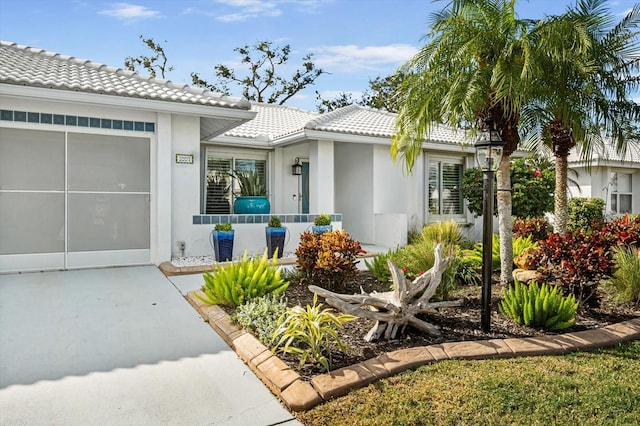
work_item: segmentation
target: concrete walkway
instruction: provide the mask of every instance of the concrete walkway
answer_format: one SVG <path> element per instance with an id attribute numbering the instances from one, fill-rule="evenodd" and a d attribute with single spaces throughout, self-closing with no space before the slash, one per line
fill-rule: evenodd
<path id="1" fill-rule="evenodd" d="M 0 424 L 5 425 L 246 425 L 299 424 L 228 346 L 197 314 L 174 285 L 154 266 L 22 274 L 0 275 Z M 192 290 L 200 286 L 189 282 L 180 282 Z"/>

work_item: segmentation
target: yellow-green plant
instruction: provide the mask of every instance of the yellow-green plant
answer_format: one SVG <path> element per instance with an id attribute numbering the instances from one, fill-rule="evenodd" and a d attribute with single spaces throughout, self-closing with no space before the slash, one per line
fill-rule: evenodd
<path id="1" fill-rule="evenodd" d="M 231 318 L 245 329 L 254 334 L 264 345 L 270 345 L 274 332 L 277 328 L 279 318 L 286 312 L 287 308 L 286 300 L 283 295 L 268 294 L 268 295 L 250 300 L 243 304 L 237 307 Z"/>
<path id="2" fill-rule="evenodd" d="M 259 258 L 248 258 L 246 250 L 241 261 L 227 266 L 215 265 L 211 272 L 204 272 L 203 277 L 205 282 L 201 289 L 205 297 L 197 296 L 206 303 L 236 307 L 251 299 L 272 293 L 277 295 L 283 293 L 290 284 L 281 278 L 276 256 L 269 262 L 267 255 L 267 250 L 265 249 L 263 256 Z"/>
<path id="3" fill-rule="evenodd" d="M 610 279 L 605 282 L 606 288 L 613 293 L 614 298 L 617 302 L 630 303 L 640 305 L 640 251 L 634 247 L 615 247 L 612 249 L 614 266 L 614 271 Z"/>
<path id="4" fill-rule="evenodd" d="M 550 288 L 547 284 L 538 285 L 535 281 L 530 282 L 528 286 L 517 281 L 509 289 L 503 292 L 503 299 L 499 305 L 501 312 L 519 324 L 551 330 L 558 330 L 570 327 L 575 321 L 575 314 L 578 307 L 578 303 L 573 295 L 565 297 L 558 291 L 557 287 Z"/>
<path id="5" fill-rule="evenodd" d="M 521 237 L 513 238 L 513 258 L 518 257 L 526 248 L 533 247 L 538 247 L 538 242 L 534 241 L 531 235 L 526 237 Z M 475 264 L 481 267 L 482 263 L 483 251 L 481 242 L 474 245 L 473 249 L 467 250 L 463 250 L 464 255 L 467 259 L 467 261 Z M 495 270 L 500 269 L 500 246 L 499 235 L 493 233 L 492 238 L 492 269 Z"/>
<path id="6" fill-rule="evenodd" d="M 338 331 L 344 327 L 343 323 L 357 318 L 346 314 L 335 315 L 333 309 L 323 309 L 323 304 L 317 304 L 317 295 L 314 295 L 313 306 L 308 305 L 304 308 L 300 306 L 291 307 L 279 320 L 279 325 L 274 334 L 274 341 L 276 341 L 275 351 L 297 355 L 300 359 L 300 367 L 309 362 L 322 366 L 329 372 L 331 366 L 331 349 L 336 346 L 345 353 L 347 346 L 339 339 Z"/>

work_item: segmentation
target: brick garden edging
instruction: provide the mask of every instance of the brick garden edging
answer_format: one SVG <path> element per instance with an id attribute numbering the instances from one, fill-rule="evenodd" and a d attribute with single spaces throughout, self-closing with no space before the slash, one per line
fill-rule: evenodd
<path id="1" fill-rule="evenodd" d="M 276 396 L 292 411 L 306 411 L 331 398 L 347 394 L 350 390 L 365 386 L 377 380 L 423 365 L 447 359 L 473 359 L 510 358 L 522 356 L 555 355 L 615 345 L 622 342 L 640 339 L 640 318 L 591 330 L 549 336 L 453 342 L 403 349 L 383 354 L 360 363 L 314 377 L 309 381 L 305 380 L 252 335 L 231 322 L 229 315 L 218 306 L 206 304 L 196 296 L 201 290 L 188 292 L 186 299 Z"/>

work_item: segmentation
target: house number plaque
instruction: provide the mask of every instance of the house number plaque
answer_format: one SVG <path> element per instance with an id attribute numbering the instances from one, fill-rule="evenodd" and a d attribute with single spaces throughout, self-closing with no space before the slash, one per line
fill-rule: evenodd
<path id="1" fill-rule="evenodd" d="M 194 155 L 192 154 L 176 154 L 176 160 L 175 160 L 177 164 L 193 164 L 194 160 Z"/>

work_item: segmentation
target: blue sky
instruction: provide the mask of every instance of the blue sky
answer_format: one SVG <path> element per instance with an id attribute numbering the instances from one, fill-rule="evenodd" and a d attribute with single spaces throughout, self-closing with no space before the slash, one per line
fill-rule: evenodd
<path id="1" fill-rule="evenodd" d="M 0 0 L 0 39 L 123 68 L 124 57 L 150 53 L 138 36 L 151 37 L 165 48 L 170 64 L 176 69 L 167 75 L 168 80 L 189 84 L 191 71 L 198 72 L 205 80 L 214 81 L 213 67 L 220 63 L 241 70 L 234 48 L 264 40 L 272 41 L 280 46 L 288 44 L 292 47 L 288 70 L 283 70 L 283 76 L 289 76 L 307 53 L 313 53 L 314 64 L 330 73 L 320 77 L 315 84 L 286 103 L 290 106 L 311 110 L 316 110 L 316 89 L 325 98 L 332 98 L 340 92 L 352 92 L 357 99 L 367 87 L 369 79 L 390 74 L 402 63 L 411 57 L 423 43 L 431 13 L 443 9 L 447 1 L 412 0 L 131 0 L 123 2 L 68 0 Z M 573 0 L 519 0 L 517 8 L 521 18 L 539 18 L 546 14 L 562 13 Z M 613 0 L 607 3 L 619 19 L 633 6 L 635 0 Z"/>

